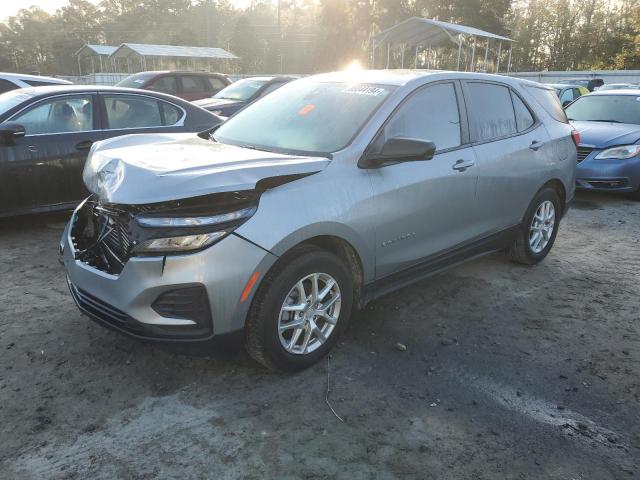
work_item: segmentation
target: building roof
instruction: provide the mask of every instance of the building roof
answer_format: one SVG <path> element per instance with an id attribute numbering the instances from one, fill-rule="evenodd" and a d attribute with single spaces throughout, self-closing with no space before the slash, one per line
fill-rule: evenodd
<path id="1" fill-rule="evenodd" d="M 434 45 L 443 43 L 460 35 L 469 35 L 509 42 L 513 42 L 515 40 L 489 32 L 472 27 L 444 22 L 436 20 L 417 17 L 412 17 L 371 37 L 377 46 L 383 43 L 413 45 Z"/>
<path id="2" fill-rule="evenodd" d="M 126 58 L 133 55 L 147 56 L 168 57 L 205 58 L 214 59 L 237 59 L 238 57 L 231 53 L 221 48 L 188 46 L 157 45 L 145 44 L 123 43 L 110 55 L 116 58 Z"/>

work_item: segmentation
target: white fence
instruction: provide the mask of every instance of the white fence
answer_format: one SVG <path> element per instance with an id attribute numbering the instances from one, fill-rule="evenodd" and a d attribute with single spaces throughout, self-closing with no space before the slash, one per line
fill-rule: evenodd
<path id="1" fill-rule="evenodd" d="M 534 72 L 511 72 L 509 75 L 514 77 L 526 79 L 543 83 L 561 83 L 573 78 L 599 78 L 603 79 L 605 83 L 640 83 L 640 70 L 595 70 L 593 71 L 556 71 Z M 81 85 L 114 85 L 131 74 L 126 73 L 98 73 L 81 76 L 56 76 Z M 243 78 L 251 77 L 256 75 L 250 75 L 228 74 L 229 78 L 233 81 Z M 302 76 L 304 75 L 286 74 L 290 76 Z"/>
<path id="2" fill-rule="evenodd" d="M 513 72 L 508 75 L 519 78 L 526 79 L 543 83 L 560 83 L 575 78 L 599 78 L 603 79 L 605 83 L 640 83 L 640 70 L 594 70 L 590 71 L 555 71 L 533 72 Z"/>

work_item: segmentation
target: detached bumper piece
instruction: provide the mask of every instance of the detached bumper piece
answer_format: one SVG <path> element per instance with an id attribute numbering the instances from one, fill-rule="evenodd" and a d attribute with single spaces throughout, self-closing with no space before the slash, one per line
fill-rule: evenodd
<path id="1" fill-rule="evenodd" d="M 153 309 L 162 316 L 173 319 L 180 318 L 190 321 L 182 325 L 147 324 L 140 322 L 118 309 L 92 295 L 75 285 L 67 278 L 68 285 L 72 296 L 79 309 L 88 316 L 102 325 L 121 332 L 139 339 L 158 340 L 184 340 L 188 341 L 211 338 L 213 331 L 210 310 L 206 293 L 204 287 L 190 287 L 171 291 L 161 295 L 153 304 Z"/>

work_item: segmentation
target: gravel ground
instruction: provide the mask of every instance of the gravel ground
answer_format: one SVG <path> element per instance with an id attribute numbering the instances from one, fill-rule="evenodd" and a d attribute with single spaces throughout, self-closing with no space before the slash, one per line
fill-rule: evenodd
<path id="1" fill-rule="evenodd" d="M 209 352 L 190 354 L 140 343 L 101 328 L 79 314 L 68 293 L 57 257 L 57 241 L 67 215 L 36 216 L 0 221 L 0 478 L 133 478 L 352 478 L 527 479 L 640 479 L 640 203 L 621 197 L 582 194 L 564 221 L 555 248 L 543 263 L 530 269 L 510 263 L 497 254 L 464 265 L 378 300 L 356 315 L 330 360 L 296 375 L 271 374 L 259 368 L 243 354 L 206 356 Z M 329 401 L 341 422 L 326 403 L 328 379 L 331 387 Z"/>

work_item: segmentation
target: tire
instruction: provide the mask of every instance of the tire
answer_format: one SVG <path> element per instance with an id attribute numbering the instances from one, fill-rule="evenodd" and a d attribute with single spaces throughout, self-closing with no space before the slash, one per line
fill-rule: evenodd
<path id="1" fill-rule="evenodd" d="M 536 264 L 545 258 L 553 246 L 558 230 L 560 220 L 562 213 L 562 206 L 557 192 L 553 189 L 549 187 L 545 187 L 538 192 L 531 203 L 526 213 L 516 238 L 508 252 L 510 259 L 518 263 L 528 265 L 532 265 Z M 544 210 L 539 210 L 550 203 L 553 207 L 553 221 L 551 222 L 544 214 Z M 537 243 L 535 235 L 536 231 L 542 236 L 541 243 Z M 544 221 L 540 224 L 539 218 L 544 217 Z M 553 228 L 551 232 L 547 229 L 553 224 Z M 536 225 L 534 228 L 534 217 L 536 217 Z M 540 228 L 539 230 L 532 230 L 535 228 Z"/>
<path id="2" fill-rule="evenodd" d="M 302 370 L 314 364 L 329 352 L 348 323 L 353 303 L 353 282 L 351 273 L 336 255 L 313 246 L 303 246 L 282 257 L 263 279 L 250 308 L 245 328 L 245 347 L 251 357 L 271 370 L 291 371 Z M 298 283 L 303 280 L 302 288 L 306 298 L 312 299 L 314 277 L 317 282 L 320 295 L 335 280 L 335 285 L 326 294 L 322 301 L 318 297 L 310 303 L 305 302 Z M 337 311 L 337 320 L 330 322 L 327 317 L 315 314 L 331 302 L 331 306 L 325 310 L 331 318 Z M 280 332 L 279 326 L 287 326 L 296 322 L 303 323 L 304 327 L 292 328 Z M 304 304 L 308 305 L 305 311 L 284 311 L 285 308 L 298 309 Z M 319 331 L 326 335 L 326 340 L 322 341 Z M 308 343 L 304 351 L 305 339 Z"/>

